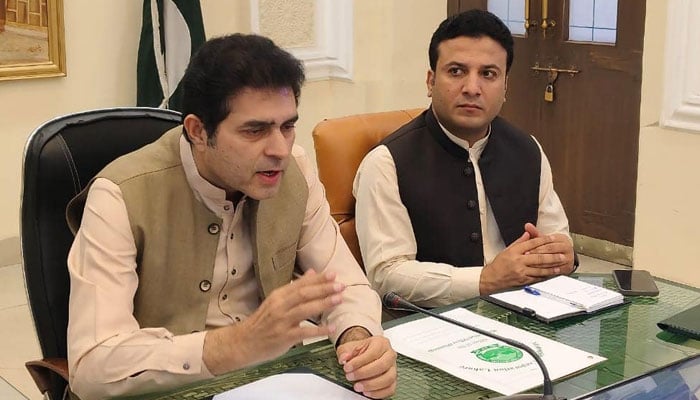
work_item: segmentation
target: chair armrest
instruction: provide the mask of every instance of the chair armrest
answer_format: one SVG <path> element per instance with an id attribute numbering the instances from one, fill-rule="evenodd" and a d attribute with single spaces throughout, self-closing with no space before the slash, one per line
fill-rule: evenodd
<path id="1" fill-rule="evenodd" d="M 54 373 L 63 378 L 68 385 L 68 365 L 66 359 L 56 358 L 47 358 L 45 359 L 25 362 L 25 366 L 41 393 L 44 393 L 51 390 L 51 375 Z"/>

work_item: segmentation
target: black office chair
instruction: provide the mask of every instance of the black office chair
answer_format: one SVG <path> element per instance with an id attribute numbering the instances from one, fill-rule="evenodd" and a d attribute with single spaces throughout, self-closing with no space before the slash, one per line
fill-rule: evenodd
<path id="1" fill-rule="evenodd" d="M 28 139 L 24 152 L 21 210 L 21 242 L 24 271 L 30 306 L 44 359 L 26 362 L 26 367 L 45 398 L 62 399 L 68 380 L 66 333 L 68 317 L 69 282 L 66 260 L 73 238 L 65 218 L 66 205 L 104 166 L 116 158 L 154 141 L 166 131 L 181 123 L 181 114 L 175 111 L 149 108 L 115 108 L 83 112 L 60 117 L 45 123 L 35 130 Z"/>

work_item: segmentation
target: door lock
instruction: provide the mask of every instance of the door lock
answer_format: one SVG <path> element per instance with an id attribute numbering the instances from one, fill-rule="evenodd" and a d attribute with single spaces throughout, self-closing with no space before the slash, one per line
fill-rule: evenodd
<path id="1" fill-rule="evenodd" d="M 558 76 L 558 72 L 556 71 L 549 71 L 548 76 L 548 83 L 545 88 L 544 99 L 547 102 L 553 102 L 554 100 L 554 83 L 556 80 Z"/>
<path id="2" fill-rule="evenodd" d="M 554 84 L 558 77 L 560 73 L 567 73 L 573 76 L 581 71 L 572 67 L 568 69 L 564 69 L 549 67 L 540 67 L 537 62 L 531 69 L 537 72 L 547 72 L 548 77 L 547 84 L 545 87 L 544 97 L 544 101 L 549 102 L 554 102 L 555 97 L 554 88 Z"/>
<path id="3" fill-rule="evenodd" d="M 552 83 L 548 83 L 545 89 L 544 98 L 545 102 L 553 102 L 554 100 L 554 86 Z"/>

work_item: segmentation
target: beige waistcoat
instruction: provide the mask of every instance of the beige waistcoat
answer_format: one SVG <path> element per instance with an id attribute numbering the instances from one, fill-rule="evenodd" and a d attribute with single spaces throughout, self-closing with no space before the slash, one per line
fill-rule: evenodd
<path id="1" fill-rule="evenodd" d="M 222 220 L 196 199 L 187 181 L 180 157 L 179 140 L 182 130 L 181 126 L 170 130 L 155 142 L 115 160 L 94 177 L 107 178 L 119 186 L 123 195 L 137 251 L 136 261 L 139 284 L 134 300 L 134 315 L 141 327 L 164 327 L 177 335 L 204 330 L 210 294 L 207 288 L 211 283 Z M 296 162 L 292 159 L 284 175 L 279 192 L 271 199 L 260 201 L 251 200 L 246 203 L 245 215 L 250 224 L 252 236 L 254 270 L 259 284 L 261 299 L 275 289 L 291 281 L 295 266 L 296 251 L 308 197 L 308 186 Z M 68 204 L 67 219 L 72 232 L 77 232 L 90 184 Z"/>

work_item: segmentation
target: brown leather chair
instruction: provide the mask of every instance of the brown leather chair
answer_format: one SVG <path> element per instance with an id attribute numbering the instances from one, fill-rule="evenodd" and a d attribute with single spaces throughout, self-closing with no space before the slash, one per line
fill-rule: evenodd
<path id="1" fill-rule="evenodd" d="M 355 200 L 352 194 L 353 181 L 360 163 L 366 154 L 385 137 L 420 114 L 425 109 L 409 109 L 393 111 L 353 115 L 339 118 L 327 119 L 317 124 L 313 131 L 313 138 L 320 181 L 325 185 L 327 199 L 330 205 L 331 214 L 339 224 L 341 233 L 357 261 L 363 266 L 361 255 L 355 229 Z"/>

